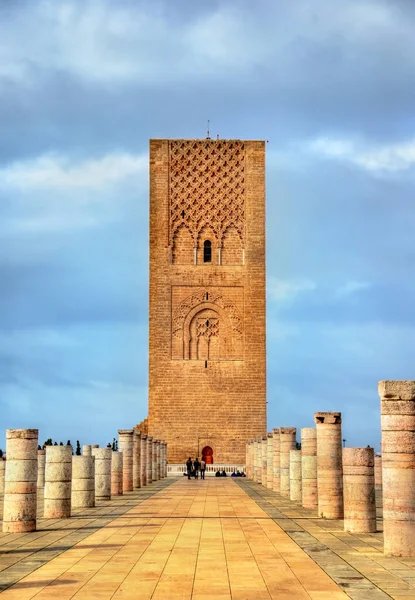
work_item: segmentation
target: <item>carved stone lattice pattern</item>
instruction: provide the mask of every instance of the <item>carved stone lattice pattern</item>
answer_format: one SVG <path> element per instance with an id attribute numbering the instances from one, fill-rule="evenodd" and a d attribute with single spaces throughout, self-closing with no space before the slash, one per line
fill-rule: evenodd
<path id="1" fill-rule="evenodd" d="M 170 142 L 169 171 L 170 222 L 169 235 L 169 244 L 173 243 L 175 234 L 179 227 L 183 226 L 187 228 L 193 240 L 194 247 L 198 247 L 198 239 L 204 227 L 210 226 L 220 247 L 227 227 L 234 226 L 244 246 L 245 209 L 244 205 L 245 175 L 244 143 L 237 140 L 176 140 Z"/>
<path id="2" fill-rule="evenodd" d="M 236 308 L 230 299 L 221 294 L 209 294 L 207 300 L 207 291 L 202 291 L 192 294 L 180 303 L 173 316 L 172 323 L 172 332 L 174 336 L 181 339 L 183 336 L 183 325 L 187 316 L 192 309 L 199 305 L 202 310 L 204 303 L 211 305 L 217 305 L 225 311 L 229 319 L 236 339 L 241 339 L 243 333 L 242 324 L 242 320 Z"/>
<path id="3" fill-rule="evenodd" d="M 208 318 L 197 318 L 197 337 L 208 337 L 206 338 L 215 337 L 219 337 L 219 319 L 210 317 Z"/>

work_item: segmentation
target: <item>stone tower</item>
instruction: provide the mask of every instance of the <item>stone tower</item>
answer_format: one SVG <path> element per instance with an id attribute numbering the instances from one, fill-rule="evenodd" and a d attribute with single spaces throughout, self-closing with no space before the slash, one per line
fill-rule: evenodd
<path id="1" fill-rule="evenodd" d="M 150 141 L 150 312 L 149 335 L 149 408 L 148 431 L 151 436 L 168 441 L 168 459 L 170 463 L 183 463 L 187 457 L 204 456 L 208 463 L 244 463 L 246 440 L 266 433 L 265 265 L 265 143 L 261 141 L 221 140 L 177 140 L 157 139 Z"/>

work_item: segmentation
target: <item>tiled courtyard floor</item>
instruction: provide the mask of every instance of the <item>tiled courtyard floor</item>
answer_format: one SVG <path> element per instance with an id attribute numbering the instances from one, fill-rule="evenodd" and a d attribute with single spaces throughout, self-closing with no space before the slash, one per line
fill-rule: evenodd
<path id="1" fill-rule="evenodd" d="M 377 600 L 391 598 L 398 600 L 415 599 L 415 560 L 386 559 L 381 552 L 381 535 L 352 536 L 343 532 L 341 522 L 320 521 L 310 512 L 247 480 L 214 478 L 198 481 L 176 480 L 166 479 L 91 509 L 76 512 L 72 518 L 60 521 L 39 519 L 37 532 L 26 534 L 0 534 L 0 589 L 5 600 L 88 599 L 219 600 L 305 599 L 322 600 Z"/>

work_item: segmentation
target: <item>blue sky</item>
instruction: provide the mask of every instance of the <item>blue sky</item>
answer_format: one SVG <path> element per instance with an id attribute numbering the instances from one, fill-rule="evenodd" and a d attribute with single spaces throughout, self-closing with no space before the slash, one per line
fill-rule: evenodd
<path id="1" fill-rule="evenodd" d="M 378 379 L 414 379 L 415 331 L 414 233 L 415 125 L 413 102 L 415 95 L 415 5 L 412 0 L 300 0 L 296 2 L 255 1 L 123 0 L 1 1 L 0 12 L 0 441 L 7 427 L 39 427 L 41 437 L 104 444 L 120 429 L 139 422 L 147 413 L 148 206 L 148 139 L 152 137 L 205 137 L 208 117 L 213 137 L 267 139 L 268 426 L 312 426 L 314 410 L 341 410 L 346 445 L 379 445 Z"/>

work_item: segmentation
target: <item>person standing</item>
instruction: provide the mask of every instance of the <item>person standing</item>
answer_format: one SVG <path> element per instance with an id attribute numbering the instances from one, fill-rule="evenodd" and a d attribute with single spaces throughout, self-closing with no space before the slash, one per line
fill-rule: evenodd
<path id="1" fill-rule="evenodd" d="M 204 459 L 202 457 L 201 463 L 200 461 L 200 465 L 201 479 L 203 479 L 204 481 L 205 477 L 206 463 Z"/>
<path id="2" fill-rule="evenodd" d="M 193 465 L 195 473 L 195 478 L 198 479 L 199 471 L 200 467 L 200 463 L 197 457 Z"/>
<path id="3" fill-rule="evenodd" d="M 192 461 L 190 456 L 186 462 L 186 468 L 187 472 L 188 480 L 190 480 L 192 471 Z"/>

